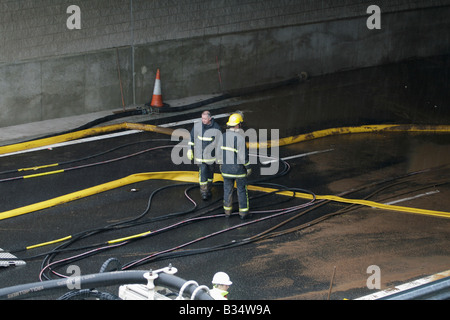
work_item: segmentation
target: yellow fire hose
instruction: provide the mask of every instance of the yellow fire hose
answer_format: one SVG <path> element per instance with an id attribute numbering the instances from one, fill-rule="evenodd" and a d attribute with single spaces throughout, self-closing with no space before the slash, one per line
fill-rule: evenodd
<path id="1" fill-rule="evenodd" d="M 417 132 L 422 133 L 426 132 L 437 133 L 446 133 L 450 132 L 450 125 L 438 125 L 434 126 L 426 125 L 365 125 L 366 126 L 332 128 L 316 131 L 309 133 L 283 138 L 276 141 L 271 141 L 249 144 L 249 148 L 257 148 L 275 146 L 282 146 L 310 140 L 333 135 L 337 135 L 353 133 L 393 132 Z M 173 129 L 156 126 L 147 124 L 131 123 L 124 122 L 124 123 L 82 130 L 75 132 L 37 140 L 4 146 L 0 146 L 0 155 L 60 143 L 74 140 L 86 137 L 123 130 L 139 130 L 160 133 L 170 135 L 173 133 Z"/>
<path id="2" fill-rule="evenodd" d="M 128 123 L 124 122 L 124 123 L 92 128 L 55 136 L 26 142 L 3 146 L 0 147 L 0 154 L 4 154 L 36 148 L 55 144 L 79 139 L 91 136 L 93 136 L 124 130 L 139 130 L 160 133 L 170 135 L 172 134 L 174 130 L 169 128 L 165 128 L 157 126 L 145 124 Z"/>
<path id="3" fill-rule="evenodd" d="M 153 179 L 189 182 L 198 182 L 198 171 L 167 171 L 165 172 L 153 172 L 133 174 L 127 177 L 106 183 L 48 200 L 0 213 L 0 220 L 6 219 L 51 207 L 110 190 L 130 184 Z M 392 125 L 371 125 L 367 126 L 335 128 L 317 131 L 310 133 L 284 138 L 277 141 L 270 141 L 249 146 L 254 148 L 274 146 L 281 146 L 300 142 L 332 135 L 354 133 L 381 132 L 422 132 L 445 133 L 450 132 L 450 126 Z M 48 138 L 6 146 L 0 147 L 0 154 L 4 154 L 81 138 L 120 130 L 141 130 L 167 134 L 171 134 L 174 130 L 151 125 L 127 123 L 89 129 Z M 421 214 L 439 217 L 450 218 L 450 213 L 441 211 L 429 210 L 382 204 L 371 201 L 343 198 L 331 195 L 318 195 L 317 198 L 346 203 L 357 204 L 387 210 Z M 273 192 L 277 189 L 248 186 L 249 190 L 265 192 Z M 296 197 L 310 199 L 311 195 L 307 194 L 295 193 Z M 279 191 L 280 195 L 292 196 L 292 192 L 286 191 Z M 222 181 L 221 174 L 215 174 L 214 181 Z"/>
<path id="4" fill-rule="evenodd" d="M 14 209 L 0 213 L 0 220 L 6 219 L 25 214 L 37 211 L 100 193 L 127 185 L 153 179 L 162 180 L 168 180 L 184 182 L 198 182 L 198 171 L 166 171 L 164 172 L 152 172 L 135 174 L 116 180 L 75 192 L 48 200 L 26 206 Z M 355 199 L 348 199 L 332 195 L 317 195 L 315 199 L 322 200 L 328 200 L 352 204 L 356 204 L 386 210 L 403 212 L 420 214 L 438 217 L 450 218 L 450 213 L 441 211 L 430 210 L 383 204 L 371 201 Z M 278 189 L 260 187 L 249 185 L 248 190 L 254 191 L 267 192 L 267 193 L 276 191 Z M 313 197 L 309 194 L 296 192 L 295 197 L 310 199 Z M 293 193 L 289 191 L 281 191 L 276 194 L 287 196 L 293 196 Z M 214 176 L 214 182 L 222 181 L 222 176 L 216 173 Z"/>

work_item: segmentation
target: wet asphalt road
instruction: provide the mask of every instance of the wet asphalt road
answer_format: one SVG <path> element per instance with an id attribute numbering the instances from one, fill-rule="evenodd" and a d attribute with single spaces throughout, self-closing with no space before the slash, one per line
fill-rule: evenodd
<path id="1" fill-rule="evenodd" d="M 174 257 L 141 265 L 140 269 L 157 269 L 171 263 L 179 269 L 178 276 L 209 285 L 215 271 L 229 272 L 234 284 L 231 289 L 230 299 L 324 299 L 327 295 L 333 268 L 337 270 L 332 299 L 355 298 L 373 292 L 366 287 L 368 265 L 379 265 L 382 271 L 382 288 L 450 269 L 449 219 L 357 207 L 353 211 L 330 218 L 320 223 L 276 237 L 232 248 L 182 257 Z M 279 129 L 281 137 L 332 127 L 385 123 L 450 124 L 449 91 L 449 57 L 440 57 L 426 60 L 340 73 L 311 79 L 305 83 L 234 99 L 232 108 L 223 103 L 213 110 L 213 114 L 243 110 L 247 128 Z M 317 194 L 336 194 L 361 186 L 414 172 L 426 171 L 403 180 L 393 180 L 399 184 L 382 184 L 347 195 L 352 198 L 363 198 L 377 191 L 370 199 L 376 201 L 392 197 L 400 199 L 432 191 L 438 192 L 399 204 L 449 212 L 450 134 L 377 133 L 329 137 L 296 144 L 280 148 L 280 157 L 288 157 L 316 151 L 322 152 L 288 160 L 290 172 L 269 182 L 286 186 L 305 189 Z M 152 133 L 141 133 L 127 136 L 1 158 L 2 170 L 27 167 L 78 159 L 123 145 L 123 148 L 101 156 L 72 164 L 68 167 L 107 160 L 158 146 L 169 146 L 124 160 L 42 177 L 1 183 L 1 212 L 45 200 L 141 172 L 180 170 L 197 170 L 194 165 L 174 165 L 170 160 L 172 142 L 168 136 Z M 193 205 L 183 194 L 188 186 L 168 181 L 150 180 L 0 222 L 0 248 L 11 251 L 138 216 L 145 211 L 150 195 L 160 187 L 169 186 L 155 195 L 149 211 L 140 221 L 192 209 Z M 112 257 L 119 259 L 123 265 L 152 253 L 181 245 L 189 241 L 243 223 L 236 217 L 217 217 L 193 223 L 116 248 L 103 251 L 74 263 L 86 274 L 98 272 L 103 262 Z M 213 199 L 208 202 L 201 201 L 196 186 L 187 194 L 199 205 L 196 211 L 169 219 L 151 222 L 91 236 L 76 243 L 72 247 L 81 247 L 161 228 L 200 213 L 205 206 L 218 207 L 209 213 L 220 215 L 221 187 L 219 183 L 213 190 Z M 241 227 L 194 244 L 184 249 L 209 248 L 260 233 L 294 215 L 287 215 Z M 0 286 L 4 287 L 38 280 L 42 258 L 27 261 L 27 266 L 0 269 Z M 252 198 L 250 205 L 253 210 L 261 211 L 301 204 L 306 201 L 276 196 Z M 330 203 L 304 214 L 276 231 L 287 230 L 348 206 L 338 203 Z M 55 247 L 51 246 L 16 254 L 24 258 L 47 252 Z M 166 119 L 158 122 L 195 118 L 200 114 L 200 110 L 176 118 Z M 59 254 L 55 259 L 59 260 L 87 250 Z M 250 182 L 257 180 L 260 165 L 256 165 Z M 252 222 L 270 213 L 255 213 Z M 261 196 L 259 192 L 250 192 L 251 197 Z M 65 266 L 57 271 L 67 275 Z M 8 174 L 0 177 L 5 178 L 21 174 Z"/>

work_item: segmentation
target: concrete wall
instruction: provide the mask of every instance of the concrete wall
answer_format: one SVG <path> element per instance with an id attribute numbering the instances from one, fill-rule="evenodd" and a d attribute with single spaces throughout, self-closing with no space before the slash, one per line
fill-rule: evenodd
<path id="1" fill-rule="evenodd" d="M 4 126 L 104 110 L 116 110 L 122 108 L 118 72 L 119 62 L 125 105 L 146 103 L 151 99 L 156 69 L 161 69 L 163 95 L 165 99 L 212 93 L 284 79 L 304 70 L 316 75 L 404 60 L 413 57 L 422 57 L 450 53 L 449 30 L 450 0 L 418 1 L 368 1 L 346 0 L 322 1 L 294 0 L 196 0 L 182 1 L 160 0 L 70 0 L 1 0 L 0 6 L 0 126 Z M 367 16 L 366 9 L 371 4 L 378 4 L 382 10 L 380 30 L 369 30 L 366 25 Z M 65 24 L 70 15 L 65 11 L 70 4 L 79 5 L 81 12 L 81 30 L 69 30 Z M 219 64 L 221 75 L 220 83 L 217 68 Z"/>
<path id="2" fill-rule="evenodd" d="M 450 30 L 450 7 L 439 8 L 386 14 L 382 16 L 382 30 L 369 30 L 366 25 L 367 16 L 309 24 L 267 29 L 215 36 L 161 42 L 156 44 L 137 46 L 136 50 L 137 80 L 137 100 L 143 102 L 149 98 L 154 81 L 156 67 L 161 68 L 163 80 L 162 85 L 163 92 L 173 97 L 180 97 L 245 87 L 263 83 L 274 82 L 294 76 L 304 70 L 313 75 L 319 75 L 344 70 L 371 66 L 400 61 L 407 59 L 450 53 L 449 33 L 437 32 L 437 30 Z M 219 61 L 222 84 L 219 80 L 216 61 Z M 140 73 L 139 66 L 145 66 L 149 71 L 145 74 Z"/>
<path id="3" fill-rule="evenodd" d="M 0 67 L 1 76 L 0 81 L 0 126 L 6 126 L 68 116 L 88 113 L 111 109 L 116 109 L 122 108 L 118 77 L 117 60 L 117 53 L 119 53 L 121 68 L 125 71 L 130 70 L 130 48 L 121 48 L 116 50 L 107 50 L 73 56 L 66 56 L 58 58 L 51 58 L 37 61 L 8 64 Z M 123 72 L 122 79 L 124 86 L 124 95 L 130 96 L 130 72 Z"/>

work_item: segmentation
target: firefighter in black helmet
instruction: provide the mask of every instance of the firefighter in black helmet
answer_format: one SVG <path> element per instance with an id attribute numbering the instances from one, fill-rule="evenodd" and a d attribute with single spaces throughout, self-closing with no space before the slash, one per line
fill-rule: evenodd
<path id="1" fill-rule="evenodd" d="M 233 113 L 229 118 L 227 124 L 228 128 L 222 137 L 221 156 L 219 160 L 221 164 L 221 171 L 224 183 L 224 195 L 223 206 L 226 217 L 230 216 L 232 212 L 232 197 L 234 186 L 234 182 L 236 182 L 237 192 L 239 204 L 239 214 L 242 220 L 250 217 L 249 208 L 249 204 L 247 186 L 247 177 L 251 172 L 248 150 L 241 127 L 243 122 L 242 114 L 238 113 Z"/>

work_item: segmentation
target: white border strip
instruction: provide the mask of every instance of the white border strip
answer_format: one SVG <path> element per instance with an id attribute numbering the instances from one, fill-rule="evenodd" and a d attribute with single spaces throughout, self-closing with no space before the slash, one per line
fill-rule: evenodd
<path id="1" fill-rule="evenodd" d="M 327 150 L 322 150 L 299 154 L 278 159 L 271 157 L 260 155 L 250 154 L 250 156 L 256 156 L 270 158 L 273 160 L 264 161 L 261 161 L 261 164 L 265 165 L 270 163 L 279 161 L 280 160 L 288 160 L 303 157 L 321 153 L 333 151 L 335 149 L 325 149 Z"/>
<path id="2" fill-rule="evenodd" d="M 450 270 L 442 272 L 416 280 L 391 288 L 371 294 L 355 299 L 356 300 L 374 300 L 382 298 L 403 291 L 425 284 L 450 276 Z"/>
<path id="3" fill-rule="evenodd" d="M 3 154 L 0 155 L 0 157 L 4 157 L 9 156 L 26 153 L 38 151 L 47 149 L 52 150 L 50 149 L 66 146 L 93 141 L 122 136 L 138 133 L 143 131 L 141 130 L 128 130 L 130 131 L 125 131 L 117 133 L 98 136 L 79 139 L 50 145 L 35 148 L 24 150 L 9 153 Z"/>
<path id="4" fill-rule="evenodd" d="M 391 202 L 383 203 L 386 205 L 390 205 L 406 201 L 411 200 L 425 196 L 431 195 L 434 194 L 439 193 L 439 190 L 435 190 L 433 191 L 432 191 L 417 195 L 414 196 L 401 199 L 392 201 Z"/>

